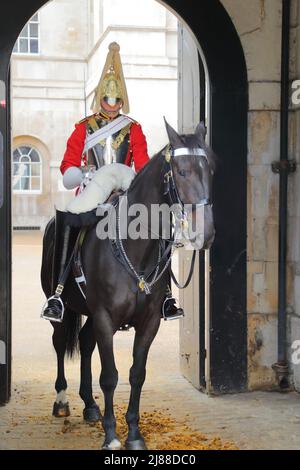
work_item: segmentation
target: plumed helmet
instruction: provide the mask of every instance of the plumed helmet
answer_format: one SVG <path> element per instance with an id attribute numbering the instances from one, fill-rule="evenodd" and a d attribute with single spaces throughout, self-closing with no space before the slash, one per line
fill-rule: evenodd
<path id="1" fill-rule="evenodd" d="M 109 49 L 106 60 L 99 83 L 95 91 L 94 99 L 92 105 L 93 112 L 98 112 L 101 99 L 104 99 L 113 106 L 117 100 L 122 100 L 123 104 L 123 111 L 125 114 L 129 113 L 129 104 L 126 86 L 124 78 L 120 54 L 120 47 L 116 42 L 112 42 L 109 46 Z"/>

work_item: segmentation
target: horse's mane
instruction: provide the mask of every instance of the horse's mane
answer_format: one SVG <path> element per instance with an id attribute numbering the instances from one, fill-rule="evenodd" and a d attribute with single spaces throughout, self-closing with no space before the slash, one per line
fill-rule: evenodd
<path id="1" fill-rule="evenodd" d="M 136 175 L 130 185 L 129 190 L 128 188 L 128 193 L 135 188 L 136 185 L 139 181 L 141 177 L 142 179 L 146 172 L 148 172 L 150 167 L 152 166 L 153 162 L 157 160 L 162 154 L 165 147 L 162 149 L 152 157 L 151 156 L 149 160 L 147 163 Z"/>

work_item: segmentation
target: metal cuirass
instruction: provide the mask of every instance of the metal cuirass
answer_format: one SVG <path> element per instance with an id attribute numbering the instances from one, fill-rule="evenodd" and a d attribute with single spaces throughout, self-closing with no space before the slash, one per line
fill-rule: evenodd
<path id="1" fill-rule="evenodd" d="M 104 140 L 101 141 L 88 151 L 88 156 L 87 161 L 88 165 L 94 165 L 98 169 L 106 164 L 115 163 L 125 163 L 126 157 L 128 152 L 130 140 L 130 131 L 131 123 L 130 123 L 119 131 Z M 93 128 L 88 120 L 87 124 L 87 132 L 90 134 L 103 127 L 108 123 L 108 121 L 100 117 L 93 120 Z M 95 122 L 96 122 L 98 129 L 96 129 Z"/>

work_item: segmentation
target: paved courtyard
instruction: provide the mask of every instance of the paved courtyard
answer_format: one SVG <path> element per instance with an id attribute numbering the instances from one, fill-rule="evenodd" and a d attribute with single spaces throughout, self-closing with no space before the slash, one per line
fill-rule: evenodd
<path id="1" fill-rule="evenodd" d="M 51 416 L 52 406 L 55 397 L 54 384 L 56 369 L 55 355 L 51 342 L 51 324 L 39 318 L 40 309 L 45 300 L 39 284 L 39 274 L 41 254 L 41 233 L 16 233 L 13 237 L 13 381 L 11 402 L 5 407 L 0 408 L 0 449 L 99 449 L 103 435 L 100 426 L 88 426 L 82 422 L 82 404 L 77 392 L 79 385 L 79 360 L 68 361 L 66 369 L 71 416 L 66 420 L 57 420 Z M 241 449 L 300 449 L 300 395 L 294 393 L 284 394 L 259 392 L 217 397 L 209 397 L 193 388 L 179 373 L 178 321 L 162 324 L 149 355 L 147 377 L 142 396 L 142 418 L 150 448 L 163 448 L 162 432 L 168 436 L 170 450 L 180 435 L 186 435 L 187 448 L 193 448 L 193 443 L 204 435 L 203 440 L 219 438 L 221 443 L 231 442 Z M 117 416 L 122 417 L 129 396 L 128 371 L 131 365 L 131 348 L 133 335 L 131 331 L 117 334 L 115 342 L 116 360 L 119 373 L 119 382 L 116 394 Z M 100 367 L 97 351 L 93 357 L 94 393 L 101 407 L 103 401 L 98 382 Z M 124 431 L 121 424 L 120 433 Z"/>

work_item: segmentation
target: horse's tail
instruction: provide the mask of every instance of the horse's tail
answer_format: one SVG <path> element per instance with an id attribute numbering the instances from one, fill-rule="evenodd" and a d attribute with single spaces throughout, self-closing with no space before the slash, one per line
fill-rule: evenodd
<path id="1" fill-rule="evenodd" d="M 67 356 L 71 358 L 75 355 L 79 353 L 79 333 L 82 327 L 82 315 L 68 309 L 66 309 L 63 322 L 65 328 L 66 334 L 66 341 L 67 339 L 66 348 Z"/>
<path id="2" fill-rule="evenodd" d="M 55 218 L 53 217 L 48 223 L 45 229 L 43 240 L 42 261 L 41 266 L 41 270 L 40 275 L 42 288 L 47 298 L 51 295 L 51 287 L 52 281 L 51 277 L 52 273 L 52 261 L 54 245 L 55 223 Z"/>

